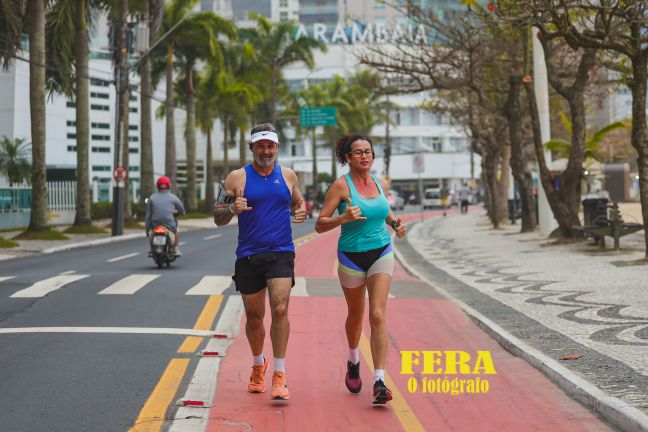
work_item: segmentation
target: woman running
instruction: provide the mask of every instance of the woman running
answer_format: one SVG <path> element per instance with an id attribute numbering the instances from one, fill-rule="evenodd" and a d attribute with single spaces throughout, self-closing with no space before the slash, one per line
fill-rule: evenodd
<path id="1" fill-rule="evenodd" d="M 393 251 L 387 225 L 392 227 L 399 238 L 405 237 L 406 230 L 400 219 L 395 219 L 386 196 L 387 183 L 378 181 L 370 172 L 375 156 L 370 138 L 358 135 L 344 135 L 336 142 L 336 156 L 341 165 L 349 165 L 349 173 L 337 179 L 328 191 L 316 225 L 316 231 L 322 233 L 341 226 L 341 233 L 338 244 L 338 274 L 348 307 L 348 313 L 345 326 L 349 349 L 345 384 L 351 393 L 358 393 L 362 386 L 359 369 L 359 347 L 365 303 L 365 287 L 369 294 L 369 316 L 371 331 L 370 341 L 375 373 L 373 391 L 373 404 L 384 404 L 393 398 L 391 392 L 384 383 L 384 371 L 388 347 L 388 337 L 385 318 L 386 305 L 391 283 L 394 261 Z M 339 215 L 332 216 L 337 208 Z"/>

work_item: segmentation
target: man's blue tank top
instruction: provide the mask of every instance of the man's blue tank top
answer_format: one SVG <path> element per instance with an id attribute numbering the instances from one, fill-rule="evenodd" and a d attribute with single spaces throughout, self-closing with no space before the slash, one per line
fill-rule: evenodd
<path id="1" fill-rule="evenodd" d="M 244 195 L 251 210 L 238 215 L 239 236 L 236 254 L 238 259 L 263 252 L 275 252 L 294 251 L 290 216 L 291 198 L 291 193 L 283 177 L 280 165 L 276 164 L 271 174 L 266 177 L 261 175 L 253 168 L 252 163 L 245 166 L 246 179 Z"/>

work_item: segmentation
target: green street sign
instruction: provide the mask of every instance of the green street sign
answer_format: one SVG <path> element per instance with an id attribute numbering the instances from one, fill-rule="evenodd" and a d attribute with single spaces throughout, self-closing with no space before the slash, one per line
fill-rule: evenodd
<path id="1" fill-rule="evenodd" d="M 300 109 L 300 125 L 303 127 L 326 126 L 332 126 L 337 124 L 336 115 L 336 107 L 309 107 Z"/>

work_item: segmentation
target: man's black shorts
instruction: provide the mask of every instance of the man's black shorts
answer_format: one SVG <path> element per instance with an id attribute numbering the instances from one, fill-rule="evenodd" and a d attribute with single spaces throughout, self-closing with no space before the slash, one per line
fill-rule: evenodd
<path id="1" fill-rule="evenodd" d="M 267 287 L 266 279 L 277 278 L 292 278 L 292 287 L 295 283 L 294 276 L 294 266 L 295 252 L 265 252 L 238 259 L 235 264 L 235 275 L 231 278 L 235 281 L 236 290 L 244 294 L 254 294 Z"/>

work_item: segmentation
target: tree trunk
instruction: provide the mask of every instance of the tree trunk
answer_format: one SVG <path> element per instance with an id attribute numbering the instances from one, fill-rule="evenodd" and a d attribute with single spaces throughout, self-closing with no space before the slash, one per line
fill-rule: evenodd
<path id="1" fill-rule="evenodd" d="M 631 89 L 633 98 L 632 107 L 632 118 L 631 141 L 638 154 L 637 162 L 638 163 L 640 194 L 642 208 L 643 224 L 648 223 L 648 142 L 646 142 L 646 94 L 648 57 L 642 51 L 632 59 L 632 64 L 633 76 L 631 85 Z M 644 229 L 645 245 L 645 258 L 648 259 L 648 229 Z"/>
<path id="2" fill-rule="evenodd" d="M 130 189 L 129 150 L 130 146 L 129 141 L 129 100 L 130 96 L 129 85 L 129 73 L 127 67 L 128 59 L 127 32 L 128 10 L 128 0 L 120 0 L 120 13 L 118 37 L 118 45 L 122 51 L 120 61 L 122 69 L 119 98 L 121 123 L 121 141 L 122 165 L 128 175 L 127 179 L 124 183 L 124 221 L 132 220 Z"/>
<path id="3" fill-rule="evenodd" d="M 331 170 L 332 178 L 333 180 L 337 179 L 337 163 L 336 156 L 335 135 L 336 134 L 332 133 L 328 135 L 329 138 L 329 142 L 331 146 L 331 155 L 332 159 L 331 164 Z"/>
<path id="4" fill-rule="evenodd" d="M 229 167 L 229 163 L 228 150 L 229 144 L 228 140 L 229 136 L 229 121 L 226 116 L 223 119 L 223 169 L 224 173 L 223 176 L 223 180 L 228 174 L 230 169 Z"/>
<path id="5" fill-rule="evenodd" d="M 532 192 L 532 181 L 531 174 L 528 168 L 529 159 L 523 142 L 522 129 L 522 111 L 519 96 L 522 80 L 520 76 L 511 76 L 509 80 L 509 90 L 505 108 L 505 112 L 508 124 L 509 134 L 509 138 L 511 146 L 511 164 L 513 175 L 519 188 L 522 217 L 521 232 L 529 232 L 534 230 L 536 226 L 535 207 Z"/>
<path id="6" fill-rule="evenodd" d="M 242 167 L 245 166 L 246 162 L 246 157 L 247 145 L 245 137 L 245 129 L 241 127 L 240 131 L 239 146 L 239 160 Z"/>
<path id="7" fill-rule="evenodd" d="M 273 126 L 277 127 L 276 122 L 276 111 L 277 97 L 279 81 L 279 69 L 277 66 L 273 65 L 271 72 L 271 97 L 269 109 L 270 118 L 270 122 Z"/>
<path id="8" fill-rule="evenodd" d="M 87 8 L 87 0 L 80 0 L 78 10 L 78 29 L 75 43 L 76 65 L 76 86 L 75 90 L 76 114 L 77 171 L 76 176 L 76 210 L 74 226 L 91 226 L 91 213 L 89 167 L 89 83 L 88 79 L 89 43 L 86 18 Z"/>
<path id="9" fill-rule="evenodd" d="M 490 152 L 485 152 L 484 157 L 484 163 L 486 182 L 486 189 L 488 196 L 489 217 L 495 229 L 499 228 L 500 220 L 498 213 L 498 198 L 496 172 L 496 156 Z"/>
<path id="10" fill-rule="evenodd" d="M 313 194 L 313 200 L 318 203 L 318 181 L 317 176 L 318 178 L 317 165 L 317 146 L 316 131 L 316 127 L 313 127 L 312 132 L 313 135 L 312 140 L 312 172 L 313 180 L 312 178 Z"/>
<path id="11" fill-rule="evenodd" d="M 211 213 L 213 205 L 214 205 L 215 197 L 213 173 L 212 138 L 212 131 L 210 126 L 207 131 L 207 144 L 205 165 L 206 167 L 205 191 L 206 191 L 205 199 L 204 212 Z"/>
<path id="12" fill-rule="evenodd" d="M 192 212 L 197 210 L 196 161 L 196 149 L 195 106 L 195 95 L 192 83 L 193 77 L 193 62 L 188 62 L 186 69 L 186 80 L 185 103 L 187 111 L 186 116 L 186 138 L 187 168 L 187 195 L 186 199 L 187 203 L 188 211 Z"/>
<path id="13" fill-rule="evenodd" d="M 140 65 L 141 88 L 140 103 L 140 202 L 141 208 L 145 208 L 145 201 L 154 191 L 154 176 L 153 159 L 151 98 L 152 94 L 151 69 L 150 57 L 146 56 L 142 61 Z M 149 9 L 149 0 L 143 1 L 142 22 L 149 27 L 149 46 L 152 46 L 156 39 L 156 35 L 150 18 L 156 12 Z"/>
<path id="14" fill-rule="evenodd" d="M 176 194 L 178 193 L 178 184 L 176 162 L 175 128 L 174 119 L 174 105 L 173 72 L 173 44 L 170 44 L 167 50 L 166 79 L 166 89 L 165 112 L 166 121 L 165 146 L 165 175 L 171 180 L 171 191 Z"/>
<path id="15" fill-rule="evenodd" d="M 28 6 L 29 18 L 29 25 L 30 79 L 29 83 L 30 91 L 29 95 L 30 105 L 32 157 L 32 198 L 29 231 L 42 231 L 48 229 L 48 196 L 46 178 L 46 132 L 45 128 L 46 122 L 45 97 L 46 93 L 45 82 L 45 68 L 40 65 L 46 64 L 45 49 L 45 0 L 29 0 Z"/>
<path id="16" fill-rule="evenodd" d="M 510 185 L 510 145 L 502 145 L 502 148 L 499 159 L 500 174 L 499 179 L 496 179 L 496 196 L 495 213 L 499 223 L 501 223 L 507 219 L 508 213 L 508 192 Z"/>

